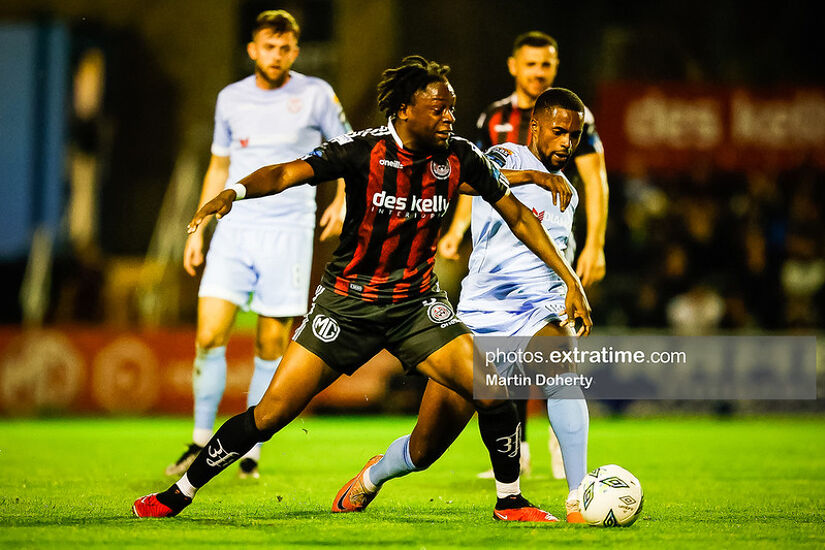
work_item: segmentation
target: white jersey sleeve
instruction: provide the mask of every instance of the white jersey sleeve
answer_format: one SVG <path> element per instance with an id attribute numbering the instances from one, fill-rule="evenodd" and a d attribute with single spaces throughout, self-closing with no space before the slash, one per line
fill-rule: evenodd
<path id="1" fill-rule="evenodd" d="M 226 157 L 230 155 L 230 147 L 232 140 L 232 136 L 231 131 L 223 106 L 220 93 L 216 102 L 214 128 L 211 153 L 216 156 Z"/>
<path id="2" fill-rule="evenodd" d="M 512 144 L 504 144 L 500 145 L 494 146 L 486 151 L 487 157 L 504 170 L 523 170 L 522 165 L 521 157 L 512 146 Z"/>
<path id="3" fill-rule="evenodd" d="M 318 95 L 318 105 L 316 109 L 318 118 L 318 125 L 321 130 L 322 140 L 327 141 L 338 136 L 353 131 L 345 115 L 341 103 L 334 91 L 325 81 L 320 86 L 322 90 Z"/>

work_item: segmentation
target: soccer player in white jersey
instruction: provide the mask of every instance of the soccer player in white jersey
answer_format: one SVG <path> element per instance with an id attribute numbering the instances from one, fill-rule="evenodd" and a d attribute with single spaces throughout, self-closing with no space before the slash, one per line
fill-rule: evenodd
<path id="1" fill-rule="evenodd" d="M 473 197 L 472 212 L 473 251 L 470 260 L 470 271 L 463 283 L 458 315 L 475 335 L 534 337 L 539 336 L 571 336 L 575 333 L 566 316 L 567 288 L 558 275 L 544 264 L 507 228 L 504 220 L 492 208 Z M 371 502 L 384 482 L 427 467 L 443 453 L 474 413 L 453 391 L 429 382 L 421 407 L 439 414 L 421 415 L 413 432 L 394 441 L 383 455 L 374 456 L 365 468 L 342 489 L 351 505 L 343 511 L 362 511 Z M 562 88 L 550 88 L 538 97 L 530 124 L 532 138 L 529 146 L 507 143 L 491 148 L 487 155 L 515 185 L 550 175 L 559 173 L 571 157 L 581 136 L 585 113 L 584 105 L 574 93 Z M 541 388 L 547 398 L 548 416 L 559 438 L 569 490 L 565 503 L 567 522 L 583 523 L 576 489 L 586 473 L 586 458 L 589 417 L 585 400 L 579 386 Z M 531 184 L 511 188 L 512 193 L 535 214 L 562 254 L 570 242 L 573 216 L 579 198 L 570 182 L 566 181 L 569 193 L 563 196 Z M 419 433 L 434 433 L 424 425 L 428 417 L 437 417 L 440 424 L 460 427 L 452 432 L 441 431 L 443 437 L 427 439 L 422 449 Z M 496 365 L 500 375 L 507 376 L 513 365 Z M 416 439 L 416 456 L 410 453 L 410 439 Z"/>
<path id="2" fill-rule="evenodd" d="M 276 370 L 287 343 L 293 317 L 306 314 L 315 222 L 315 187 L 302 186 L 271 197 L 239 203 L 230 214 L 219 221 L 210 246 L 199 291 L 197 330 L 193 382 L 195 403 L 193 441 L 179 459 L 165 470 L 167 475 L 182 475 L 211 436 L 216 415 L 226 384 L 226 346 L 238 308 L 250 309 L 258 315 L 253 377 L 248 391 L 247 406 L 257 405 Z M 299 53 L 300 28 L 290 13 L 281 10 L 261 12 L 246 51 L 255 64 L 254 74 L 224 88 L 218 95 L 211 160 L 203 183 L 200 206 L 228 185 L 261 167 L 295 159 L 325 141 L 351 130 L 333 89 L 325 81 L 290 70 Z M 340 234 L 344 205 L 343 181 L 339 180 L 336 197 L 321 218 L 322 240 Z M 184 253 L 184 267 L 192 277 L 203 262 L 203 226 L 189 236 Z M 260 446 L 256 446 L 240 461 L 240 477 L 257 477 Z"/>
<path id="3" fill-rule="evenodd" d="M 544 90 L 553 86 L 559 67 L 559 45 L 554 38 L 541 31 L 529 31 L 518 36 L 514 42 L 511 55 L 507 62 L 508 69 L 514 80 L 513 94 L 488 106 L 478 119 L 477 145 L 484 150 L 506 142 L 528 145 L 530 137 L 529 126 L 535 101 Z M 605 274 L 604 243 L 608 210 L 608 188 L 603 145 L 596 129 L 594 115 L 586 107 L 584 126 L 579 144 L 564 170 L 566 175 L 583 191 L 586 226 L 586 238 L 576 263 L 576 271 L 586 289 L 602 280 Z M 437 246 L 443 259 L 459 260 L 458 250 L 471 221 L 471 197 L 462 195 L 457 202 L 452 222 Z M 521 454 L 523 476 L 530 473 L 531 452 L 527 439 L 527 401 L 517 401 L 517 408 L 523 423 Z M 549 433 L 549 445 L 552 475 L 559 479 L 565 478 L 562 458 L 557 438 L 551 426 Z M 575 253 L 575 243 L 571 242 L 566 251 L 571 263 Z M 492 478 L 492 469 L 478 475 L 482 478 Z"/>

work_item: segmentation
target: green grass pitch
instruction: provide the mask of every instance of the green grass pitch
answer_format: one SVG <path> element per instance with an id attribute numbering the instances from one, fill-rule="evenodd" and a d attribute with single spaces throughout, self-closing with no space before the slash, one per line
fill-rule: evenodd
<path id="1" fill-rule="evenodd" d="M 594 419 L 591 424 L 589 467 L 616 462 L 638 475 L 645 492 L 645 511 L 631 528 L 603 529 L 564 524 L 538 526 L 499 523 L 490 518 L 494 499 L 492 482 L 474 478 L 488 463 L 475 424 L 471 425 L 445 456 L 428 471 L 389 482 L 364 514 L 333 515 L 329 511 L 334 493 L 374 454 L 383 451 L 392 439 L 411 430 L 413 417 L 302 417 L 279 434 L 264 448 L 260 481 L 239 481 L 234 465 L 200 492 L 194 504 L 176 519 L 139 520 L 130 516 L 134 498 L 169 486 L 161 470 L 181 452 L 191 426 L 185 419 L 84 419 L 0 422 L 0 546 L 12 548 L 70 546 L 211 547 L 371 547 L 375 548 L 504 547 L 684 548 L 748 548 L 825 547 L 825 418 L 763 418 L 720 421 L 706 418 Z M 533 419 L 529 428 L 535 474 L 521 482 L 525 495 L 561 518 L 567 484 L 550 478 L 545 419 Z"/>

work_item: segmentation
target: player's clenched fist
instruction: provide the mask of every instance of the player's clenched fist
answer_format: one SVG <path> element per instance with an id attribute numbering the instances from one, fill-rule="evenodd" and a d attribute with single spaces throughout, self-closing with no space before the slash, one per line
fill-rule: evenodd
<path id="1" fill-rule="evenodd" d="M 230 212 L 234 199 L 235 201 L 236 193 L 233 189 L 226 189 L 201 207 L 187 226 L 187 232 L 192 233 L 197 230 L 204 219 L 213 214 L 217 215 L 218 219 Z"/>
<path id="2" fill-rule="evenodd" d="M 561 325 L 575 327 L 576 319 L 581 319 L 582 325 L 578 331 L 576 336 L 587 336 L 591 331 L 593 324 L 591 317 L 591 308 L 580 282 L 572 286 L 568 285 L 568 289 L 565 301 L 565 306 L 567 318 Z"/>

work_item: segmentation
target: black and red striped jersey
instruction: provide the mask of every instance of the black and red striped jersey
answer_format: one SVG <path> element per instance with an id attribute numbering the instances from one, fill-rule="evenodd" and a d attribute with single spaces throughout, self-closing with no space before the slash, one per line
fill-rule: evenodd
<path id="1" fill-rule="evenodd" d="M 313 184 L 342 177 L 346 185 L 346 214 L 339 245 L 325 271 L 321 284 L 334 292 L 373 302 L 397 302 L 422 295 L 435 286 L 437 281 L 433 271 L 437 243 L 443 218 L 461 183 L 468 183 L 487 201 L 496 202 L 506 194 L 508 186 L 499 169 L 471 143 L 463 138 L 451 137 L 446 148 L 426 154 L 406 150 L 391 124 L 387 126 L 345 134 L 325 143 L 303 158 L 314 170 Z"/>
<path id="2" fill-rule="evenodd" d="M 476 144 L 484 151 L 493 146 L 508 142 L 525 145 L 529 145 L 530 138 L 529 125 L 532 112 L 532 108 L 522 109 L 517 106 L 517 101 L 515 93 L 488 106 L 480 116 L 477 122 L 477 137 Z M 574 152 L 573 157 L 602 151 L 603 147 L 595 126 L 595 121 L 591 111 L 585 106 L 585 117 L 581 139 L 577 148 Z M 564 173 L 572 180 L 574 175 L 570 172 L 575 170 L 575 163 L 569 163 Z"/>

